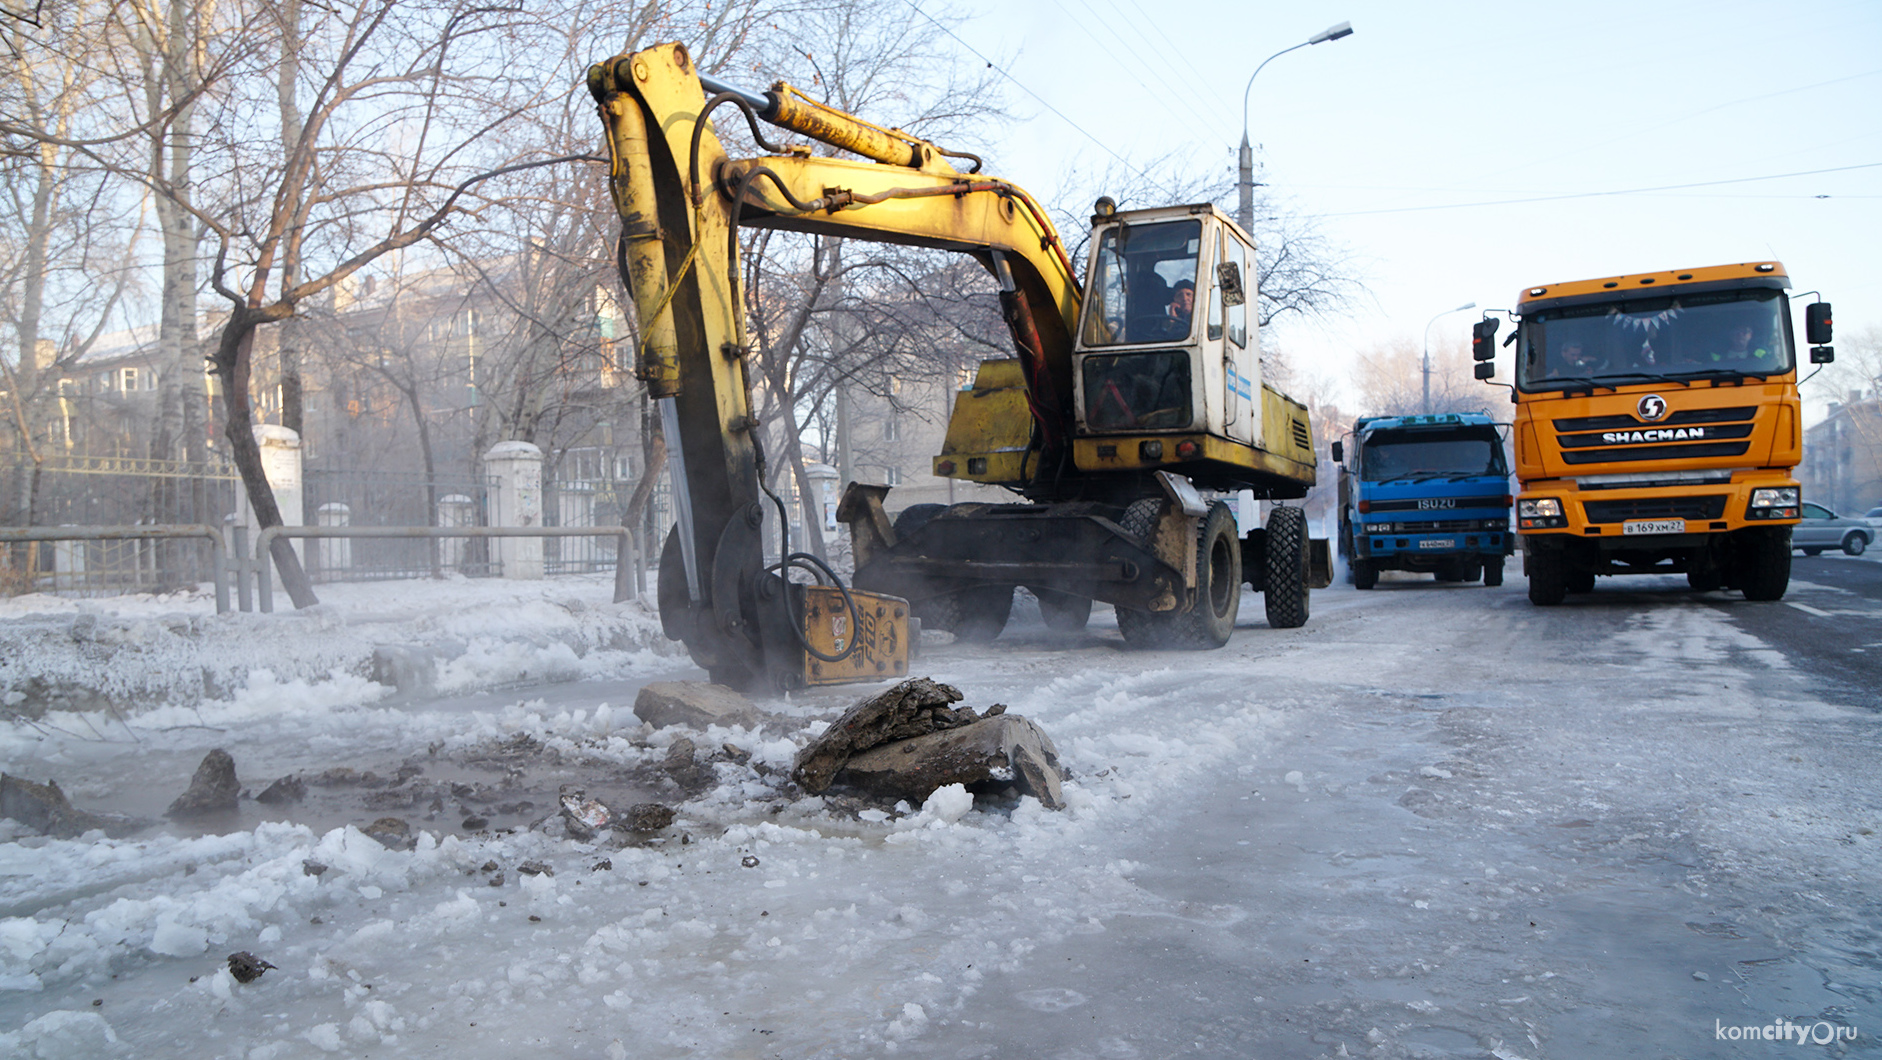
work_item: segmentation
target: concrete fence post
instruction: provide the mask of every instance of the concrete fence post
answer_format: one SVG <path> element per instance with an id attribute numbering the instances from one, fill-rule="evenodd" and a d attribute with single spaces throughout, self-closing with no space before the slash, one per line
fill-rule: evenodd
<path id="1" fill-rule="evenodd" d="M 445 528 L 476 526 L 474 503 L 469 496 L 454 493 L 441 497 L 438 503 L 438 526 Z M 446 570 L 462 572 L 468 558 L 469 538 L 444 538 L 439 541 L 441 566 Z"/>
<path id="2" fill-rule="evenodd" d="M 350 538 L 328 538 L 319 540 L 316 544 L 319 569 L 330 576 L 350 569 L 352 565 Z M 350 527 L 350 506 L 341 502 L 329 502 L 320 506 L 317 512 L 317 525 L 324 527 Z"/>
<path id="3" fill-rule="evenodd" d="M 506 441 L 493 446 L 484 456 L 485 471 L 494 481 L 496 499 L 491 525 L 509 527 L 540 527 L 542 523 L 542 474 L 543 454 L 535 444 L 519 441 Z M 498 538 L 493 543 L 504 578 L 539 579 L 544 577 L 544 552 L 542 538 Z"/>
<path id="4" fill-rule="evenodd" d="M 285 527 L 305 526 L 301 441 L 297 432 L 282 426 L 271 424 L 256 424 L 252 429 L 260 451 L 262 467 Z M 259 537 L 260 528 L 245 490 L 237 488 L 237 524 L 247 528 L 251 540 Z M 306 555 L 300 542 L 290 541 L 304 564 Z M 261 557 L 262 562 L 271 562 L 271 558 Z"/>

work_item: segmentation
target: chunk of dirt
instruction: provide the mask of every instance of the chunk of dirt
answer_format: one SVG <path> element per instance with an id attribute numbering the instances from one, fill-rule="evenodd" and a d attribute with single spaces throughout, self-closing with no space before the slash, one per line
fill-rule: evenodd
<path id="1" fill-rule="evenodd" d="M 636 833 L 650 833 L 659 831 L 669 826 L 675 818 L 675 812 L 672 808 L 660 803 L 641 803 L 629 807 L 623 818 L 615 826 Z"/>
<path id="2" fill-rule="evenodd" d="M 669 777 L 689 796 L 699 794 L 712 786 L 717 778 L 710 763 L 696 761 L 697 747 L 690 738 L 680 737 L 670 745 L 662 767 Z"/>
<path id="3" fill-rule="evenodd" d="M 228 966 L 231 974 L 239 983 L 247 984 L 259 978 L 268 970 L 276 969 L 274 965 L 245 951 L 228 955 Z"/>
<path id="4" fill-rule="evenodd" d="M 211 813 L 233 811 L 237 809 L 241 789 L 232 756 L 225 750 L 218 748 L 209 752 L 199 765 L 188 789 L 173 802 L 166 812 L 166 816 L 177 818 L 193 817 Z"/>
<path id="5" fill-rule="evenodd" d="M 299 775 L 289 775 L 278 779 L 256 797 L 257 802 L 268 804 L 298 803 L 306 799 L 307 789 L 306 783 Z"/>
<path id="6" fill-rule="evenodd" d="M 73 807 L 55 781 L 49 780 L 42 785 L 0 772 L 0 817 L 10 818 L 42 834 L 58 838 L 74 838 L 97 828 L 113 838 L 129 835 L 148 827 L 153 821 L 113 814 L 95 814 Z"/>
<path id="7" fill-rule="evenodd" d="M 364 834 L 376 840 L 389 849 L 410 849 L 415 842 L 409 823 L 399 817 L 384 817 L 375 821 L 363 830 Z"/>

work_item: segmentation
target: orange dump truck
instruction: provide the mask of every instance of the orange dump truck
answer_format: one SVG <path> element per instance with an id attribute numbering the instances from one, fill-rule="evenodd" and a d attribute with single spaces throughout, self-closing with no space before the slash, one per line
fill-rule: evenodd
<path id="1" fill-rule="evenodd" d="M 1593 589 L 1598 575 L 1684 573 L 1694 591 L 1736 588 L 1751 600 L 1779 600 L 1789 584 L 1792 527 L 1799 517 L 1802 490 L 1792 471 L 1800 460 L 1802 424 L 1797 379 L 1800 346 L 1794 338 L 1786 271 L 1778 262 L 1754 262 L 1544 285 L 1524 289 L 1514 314 L 1515 378 L 1516 519 L 1532 603 L 1545 606 Z M 1830 360 L 1830 304 L 1816 301 L 1806 308 L 1808 361 Z M 1498 320 L 1485 319 L 1472 332 L 1479 379 L 1491 377 Z"/>

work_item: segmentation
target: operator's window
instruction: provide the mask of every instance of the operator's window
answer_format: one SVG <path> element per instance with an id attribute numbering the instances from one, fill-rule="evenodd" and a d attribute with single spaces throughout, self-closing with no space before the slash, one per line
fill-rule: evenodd
<path id="1" fill-rule="evenodd" d="M 1086 424 L 1092 430 L 1138 430 L 1183 428 L 1190 425 L 1192 395 L 1190 357 L 1186 351 L 1159 351 L 1153 352 L 1086 356 L 1083 366 Z"/>
<path id="2" fill-rule="evenodd" d="M 1112 226 L 1102 233 L 1088 282 L 1083 342 L 1089 346 L 1188 341 L 1195 302 L 1202 227 L 1199 220 L 1174 221 Z"/>

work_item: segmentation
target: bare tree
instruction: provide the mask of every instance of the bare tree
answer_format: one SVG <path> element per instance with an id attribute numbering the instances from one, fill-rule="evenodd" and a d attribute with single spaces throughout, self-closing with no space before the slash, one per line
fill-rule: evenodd
<path id="1" fill-rule="evenodd" d="M 67 436 L 66 425 L 51 407 L 59 377 L 71 370 L 97 340 L 134 277 L 130 259 L 136 245 L 123 215 L 136 207 L 111 197 L 98 173 L 74 165 L 74 150 L 58 140 L 72 136 L 93 99 L 98 72 L 76 54 L 44 46 L 47 37 L 89 41 L 84 24 L 101 13 L 78 6 L 48 10 L 37 25 L 20 20 L 0 21 L 0 45 L 5 51 L 0 103 L 26 127 L 53 131 L 47 140 L 21 134 L 17 128 L 0 128 L 0 194 L 10 207 L 0 215 L 0 316 L 11 342 L 0 340 L 0 381 L 6 385 L 3 409 L 22 458 L 17 493 L 6 499 L 23 525 L 34 523 L 48 435 Z"/>
<path id="2" fill-rule="evenodd" d="M 328 290 L 380 256 L 425 242 L 454 215 L 487 202 L 478 185 L 503 173 L 573 160 L 511 151 L 488 130 L 541 103 L 550 86 L 500 61 L 505 50 L 532 45 L 533 22 L 516 12 L 459 2 L 407 3 L 376 1 L 304 11 L 298 62 L 305 102 L 286 107 L 280 83 L 266 84 L 277 117 L 296 116 L 303 123 L 290 148 L 258 150 L 249 124 L 266 113 L 257 84 L 235 84 L 215 117 L 222 201 L 214 212 L 197 205 L 193 211 L 218 243 L 210 284 L 230 305 L 211 360 L 222 386 L 228 443 L 261 527 L 283 523 L 261 465 L 249 399 L 256 330 L 292 317 L 301 303 Z M 295 554 L 283 539 L 271 551 L 297 608 L 317 602 Z"/>

